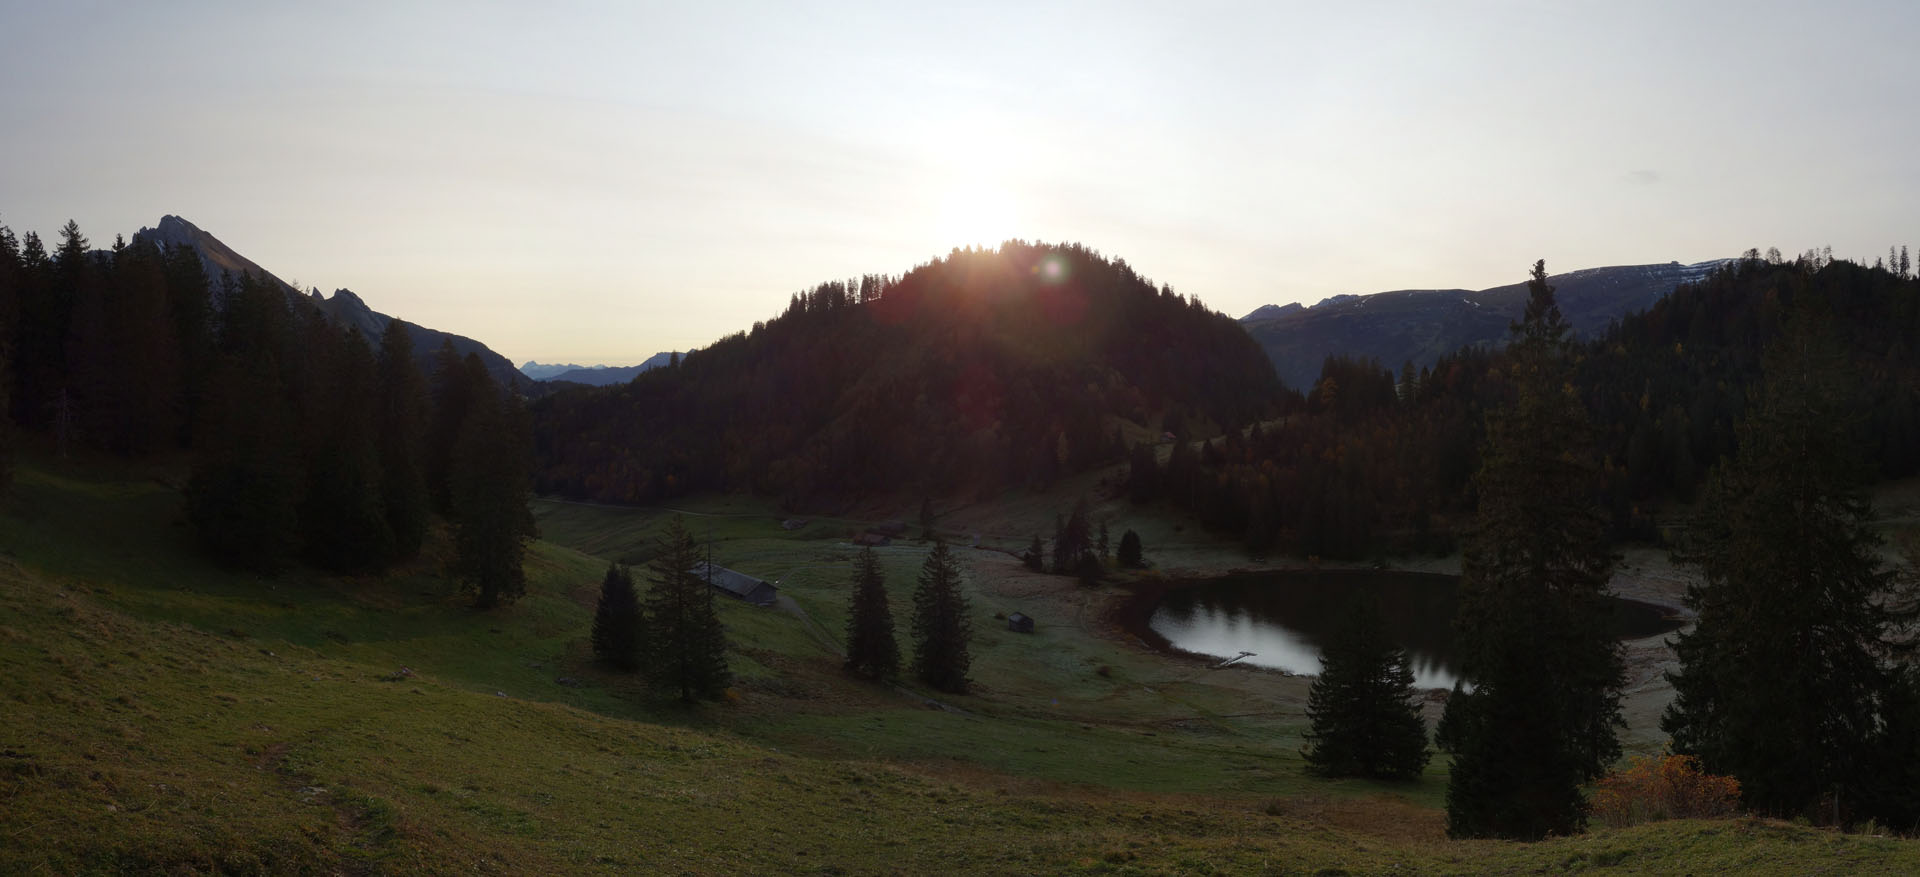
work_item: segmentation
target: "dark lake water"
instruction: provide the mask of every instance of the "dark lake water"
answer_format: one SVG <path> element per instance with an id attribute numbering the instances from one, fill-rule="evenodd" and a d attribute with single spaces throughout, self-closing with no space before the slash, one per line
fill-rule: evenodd
<path id="1" fill-rule="evenodd" d="M 1303 674 L 1318 674 L 1320 649 L 1352 600 L 1361 595 L 1371 596 L 1380 610 L 1389 635 L 1409 652 L 1418 687 L 1449 688 L 1455 681 L 1452 619 L 1457 599 L 1458 577 L 1420 573 L 1339 570 L 1235 575 L 1167 593 L 1152 613 L 1147 625 L 1176 649 L 1228 659 L 1246 650 L 1255 653 L 1243 662 Z M 1679 621 L 1666 618 L 1661 608 L 1633 601 L 1615 600 L 1616 630 L 1622 639 L 1645 638 L 1678 629 Z"/>

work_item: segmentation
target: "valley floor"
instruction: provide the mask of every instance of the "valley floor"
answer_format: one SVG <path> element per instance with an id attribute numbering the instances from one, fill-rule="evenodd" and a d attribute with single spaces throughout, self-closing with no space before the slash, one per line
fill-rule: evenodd
<path id="1" fill-rule="evenodd" d="M 537 501 L 544 538 L 529 555 L 529 595 L 510 608 L 481 614 L 444 583 L 444 539 L 412 566 L 382 577 L 252 576 L 209 568 L 188 545 L 175 475 L 142 468 L 74 467 L 37 460 L 21 467 L 0 521 L 0 873 L 525 873 L 1567 873 L 1606 869 L 1642 873 L 1910 873 L 1920 869 L 1920 844 L 1750 820 L 1663 823 L 1532 844 L 1448 841 L 1443 837 L 1444 758 L 1413 785 L 1317 780 L 1299 769 L 1306 680 L 1167 657 L 1126 638 L 1112 611 L 1126 593 L 1028 573 L 1000 548 L 1021 546 L 1073 493 L 942 511 L 940 525 L 964 550 L 976 632 L 973 694 L 957 697 L 851 681 L 837 670 L 854 528 L 888 509 L 787 530 L 775 509 L 745 498 L 707 498 L 684 508 L 719 563 L 776 580 L 796 612 L 723 603 L 738 684 L 728 700 L 685 710 L 591 664 L 585 640 L 600 577 L 610 559 L 645 562 L 666 513 Z M 1174 520 L 1118 507 L 1165 572 L 1222 569 L 1236 561 Z M 906 540 L 880 550 L 901 635 L 924 546 Z M 993 616 L 1019 610 L 1039 620 L 1034 635 L 1014 634 Z"/>

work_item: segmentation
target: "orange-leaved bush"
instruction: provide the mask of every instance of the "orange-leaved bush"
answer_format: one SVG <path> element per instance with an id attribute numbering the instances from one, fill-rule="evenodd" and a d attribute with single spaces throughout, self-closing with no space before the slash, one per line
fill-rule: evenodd
<path id="1" fill-rule="evenodd" d="M 1663 758 L 1634 757 L 1627 768 L 1610 773 L 1598 782 L 1592 801 L 1592 815 L 1611 827 L 1622 827 L 1641 822 L 1683 818 L 1709 818 L 1730 815 L 1738 811 L 1740 799 L 1740 783 L 1732 777 L 1708 774 L 1701 770 L 1698 759 L 1688 755 L 1669 755 Z"/>

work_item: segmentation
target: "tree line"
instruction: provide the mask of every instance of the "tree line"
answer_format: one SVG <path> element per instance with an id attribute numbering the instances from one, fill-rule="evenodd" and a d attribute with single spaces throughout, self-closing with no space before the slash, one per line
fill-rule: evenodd
<path id="1" fill-rule="evenodd" d="M 368 573 L 413 559 L 427 539 L 436 513 L 453 524 L 457 574 L 484 607 L 512 600 L 525 588 L 519 563 L 533 523 L 525 505 L 530 487 L 528 421 L 518 399 L 495 383 L 476 356 L 459 358 L 449 345 L 436 353 L 431 381 L 420 375 L 405 322 L 391 320 L 378 340 L 332 324 L 315 304 L 268 277 L 207 275 L 197 250 L 186 246 L 163 248 L 140 237 L 98 252 L 72 221 L 50 254 L 37 236 L 0 228 L 0 371 L 6 417 L 0 417 L 0 458 L 10 452 L 16 432 L 42 437 L 61 455 L 79 451 L 136 458 L 188 449 L 193 469 L 184 494 L 197 541 L 218 561 L 239 567 L 269 572 L 299 561 L 333 572 Z"/>
<path id="2" fill-rule="evenodd" d="M 1737 447 L 1736 428 L 1762 378 L 1763 351 L 1784 332 L 1796 307 L 1814 304 L 1826 314 L 1842 357 L 1862 385 L 1855 427 L 1868 476 L 1889 480 L 1920 472 L 1920 328 L 1920 281 L 1898 271 L 1864 267 L 1811 252 L 1791 261 L 1751 253 L 1570 349 L 1568 379 L 1595 430 L 1596 495 L 1612 538 L 1662 542 L 1660 508 L 1696 499 L 1709 471 Z M 1216 435 L 1182 434 L 1164 462 L 1149 447 L 1131 447 L 1125 491 L 1137 502 L 1163 501 L 1190 510 L 1211 529 L 1243 538 L 1248 550 L 1357 560 L 1386 554 L 1452 551 L 1469 530 L 1478 500 L 1472 477 L 1482 464 L 1487 413 L 1515 402 L 1521 385 L 1513 350 L 1464 349 L 1422 369 L 1330 356 L 1316 385 L 1282 416 L 1250 428 Z"/>

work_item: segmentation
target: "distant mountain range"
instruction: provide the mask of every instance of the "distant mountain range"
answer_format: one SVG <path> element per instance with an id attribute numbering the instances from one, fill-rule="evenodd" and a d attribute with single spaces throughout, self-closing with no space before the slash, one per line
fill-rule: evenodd
<path id="1" fill-rule="evenodd" d="M 594 366 L 590 367 L 573 364 L 544 364 L 530 360 L 518 367 L 522 374 L 535 381 L 543 381 L 576 369 L 604 369 L 608 366 Z"/>
<path id="2" fill-rule="evenodd" d="M 223 272 L 238 276 L 249 272 L 280 286 L 293 302 L 316 307 L 335 324 L 355 328 L 377 352 L 380 339 L 392 317 L 372 310 L 359 296 L 347 289 L 337 289 L 331 298 L 321 296 L 317 290 L 305 294 L 180 216 L 166 215 L 154 228 L 143 228 L 134 236 L 167 247 L 186 246 L 195 249 L 216 292 Z M 477 352 L 495 380 L 526 390 L 532 382 L 513 367 L 512 363 L 477 340 L 420 326 L 409 321 L 409 332 L 422 373 L 431 376 L 433 355 L 448 341 L 461 356 Z"/>
<path id="3" fill-rule="evenodd" d="M 1297 304 L 1261 306 L 1238 321 L 1266 352 L 1281 379 L 1290 387 L 1305 391 L 1318 380 L 1323 362 L 1331 354 L 1378 359 L 1383 367 L 1397 369 L 1410 360 L 1416 368 L 1430 365 L 1441 356 L 1464 347 L 1504 345 L 1511 322 L 1521 317 L 1527 298 L 1524 282 L 1482 290 L 1403 290 L 1363 295 L 1336 295 L 1310 307 Z M 1729 260 L 1715 260 L 1688 265 L 1677 263 L 1593 268 L 1550 276 L 1561 311 L 1580 335 L 1593 337 L 1619 317 L 1649 308 L 1679 285 L 1702 279 Z"/>
<path id="4" fill-rule="evenodd" d="M 669 351 L 655 354 L 639 364 L 630 366 L 582 366 L 571 364 L 542 364 L 531 360 L 519 367 L 520 372 L 535 381 L 558 383 L 574 383 L 592 386 L 606 386 L 630 381 L 640 373 L 667 365 L 676 352 Z M 678 352 L 682 357 L 688 352 Z"/>

